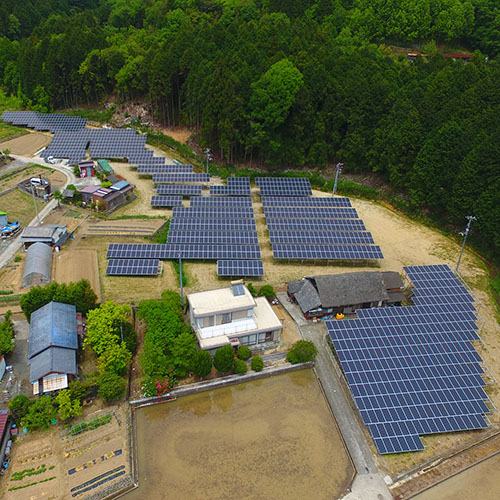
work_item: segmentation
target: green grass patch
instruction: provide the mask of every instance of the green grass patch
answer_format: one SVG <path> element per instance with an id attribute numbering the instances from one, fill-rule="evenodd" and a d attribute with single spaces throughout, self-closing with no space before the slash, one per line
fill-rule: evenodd
<path id="1" fill-rule="evenodd" d="M 5 123 L 0 123 L 0 142 L 6 141 L 15 137 L 21 136 L 30 133 L 25 129 L 21 128 L 12 126 Z M 1 143 L 0 145 L 0 151 L 3 149 Z"/>
<path id="2" fill-rule="evenodd" d="M 8 295 L 1 295 L 0 298 L 0 304 L 6 304 L 15 303 L 19 302 L 19 301 L 22 296 L 22 294 L 12 294 Z"/>
<path id="3" fill-rule="evenodd" d="M 180 266 L 178 260 L 173 260 L 172 263 L 175 275 L 176 275 L 177 281 L 180 287 Z M 183 262 L 182 272 L 183 271 L 182 279 L 182 283 L 183 287 L 187 287 L 190 286 L 190 281 L 188 276 L 186 272 L 186 268 Z"/>
<path id="4" fill-rule="evenodd" d="M 167 243 L 168 233 L 169 232 L 170 220 L 167 220 L 163 227 L 156 233 L 153 236 L 156 243 L 163 244 Z"/>
<path id="5" fill-rule="evenodd" d="M 88 120 L 91 121 L 103 123 L 109 122 L 112 118 L 114 114 L 114 109 L 112 108 L 103 110 L 101 109 L 82 109 L 68 110 L 63 112 L 67 115 L 74 116 L 79 116 Z"/>
<path id="6" fill-rule="evenodd" d="M 171 137 L 160 132 L 149 129 L 143 129 L 144 132 L 147 132 L 147 144 L 149 144 L 162 149 L 168 148 L 176 152 L 185 159 L 198 164 L 201 164 L 203 160 L 188 146 L 177 141 Z"/>
<path id="7" fill-rule="evenodd" d="M 12 295 L 14 292 L 11 290 L 0 290 L 0 296 L 8 295 Z"/>

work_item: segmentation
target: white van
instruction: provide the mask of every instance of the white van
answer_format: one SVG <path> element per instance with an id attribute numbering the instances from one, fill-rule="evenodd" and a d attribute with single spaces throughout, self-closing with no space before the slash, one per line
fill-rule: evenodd
<path id="1" fill-rule="evenodd" d="M 30 180 L 30 184 L 35 187 L 43 186 L 44 187 L 48 185 L 49 185 L 49 181 L 46 179 L 39 177 L 32 177 Z"/>

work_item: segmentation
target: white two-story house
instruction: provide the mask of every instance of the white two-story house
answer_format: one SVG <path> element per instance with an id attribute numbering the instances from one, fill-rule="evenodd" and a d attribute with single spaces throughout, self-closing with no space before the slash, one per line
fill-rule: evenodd
<path id="1" fill-rule="evenodd" d="M 190 308 L 190 319 L 191 325 L 197 336 L 201 349 L 213 351 L 219 347 L 228 344 L 235 346 L 246 345 L 251 348 L 277 342 L 279 341 L 282 324 L 265 297 L 253 297 L 242 281 L 231 282 L 231 287 L 194 293 L 187 296 Z"/>

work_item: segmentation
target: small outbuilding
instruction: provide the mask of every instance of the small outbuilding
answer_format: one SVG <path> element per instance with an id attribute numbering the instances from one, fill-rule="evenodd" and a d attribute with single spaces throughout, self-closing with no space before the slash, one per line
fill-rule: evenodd
<path id="1" fill-rule="evenodd" d="M 351 314 L 357 309 L 400 305 L 403 300 L 403 283 L 398 273 L 394 272 L 379 272 L 361 272 L 333 275 L 325 275 L 303 278 L 302 280 L 288 283 L 288 296 L 298 304 L 307 319 L 329 316 L 336 314 Z"/>
<path id="2" fill-rule="evenodd" d="M 97 170 L 101 173 L 106 177 L 113 174 L 114 172 L 108 161 L 104 159 L 99 159 L 97 162 Z"/>
<path id="3" fill-rule="evenodd" d="M 47 224 L 47 225 L 27 227 L 24 230 L 21 237 L 21 241 L 26 249 L 35 243 L 40 242 L 50 246 L 51 247 L 61 247 L 66 241 L 68 236 L 67 227 L 53 224 Z"/>
<path id="4" fill-rule="evenodd" d="M 0 228 L 7 225 L 8 223 L 7 217 L 7 213 L 6 212 L 0 211 Z"/>
<path id="5" fill-rule="evenodd" d="M 27 251 L 22 282 L 22 288 L 29 288 L 33 286 L 43 286 L 51 282 L 52 256 L 52 249 L 46 243 L 37 242 L 28 247 Z"/>

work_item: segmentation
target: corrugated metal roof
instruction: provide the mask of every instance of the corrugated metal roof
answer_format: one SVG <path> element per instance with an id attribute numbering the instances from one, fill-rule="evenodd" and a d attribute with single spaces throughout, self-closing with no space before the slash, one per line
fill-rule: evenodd
<path id="1" fill-rule="evenodd" d="M 6 425 L 7 427 L 8 415 L 8 411 L 6 410 L 0 410 L 0 441 L 5 431 Z"/>
<path id="2" fill-rule="evenodd" d="M 80 191 L 81 193 L 85 193 L 92 194 L 99 189 L 100 189 L 100 186 L 96 186 L 92 185 L 94 186 L 87 186 L 81 189 Z"/>
<path id="3" fill-rule="evenodd" d="M 30 382 L 34 382 L 43 377 L 51 373 L 76 374 L 76 351 L 69 349 L 57 347 L 50 347 L 34 357 L 30 360 Z"/>
<path id="4" fill-rule="evenodd" d="M 76 315 L 76 306 L 57 302 L 51 302 L 32 313 L 30 325 L 30 337 L 28 353 L 28 359 L 31 359 L 38 354 L 50 347 L 56 346 L 76 350 L 78 346 Z"/>
<path id="5" fill-rule="evenodd" d="M 22 281 L 22 286 L 27 287 L 31 285 L 30 281 L 34 277 L 33 272 L 42 276 L 42 280 L 48 283 L 50 283 L 52 263 L 52 250 L 47 244 L 40 242 L 36 242 L 28 248 Z"/>
<path id="6" fill-rule="evenodd" d="M 106 173 L 113 173 L 113 170 L 107 160 L 101 159 L 97 161 L 97 162 L 99 166 L 105 174 Z"/>
<path id="7" fill-rule="evenodd" d="M 110 186 L 110 189 L 117 191 L 121 190 L 129 186 L 129 182 L 122 180 Z"/>

